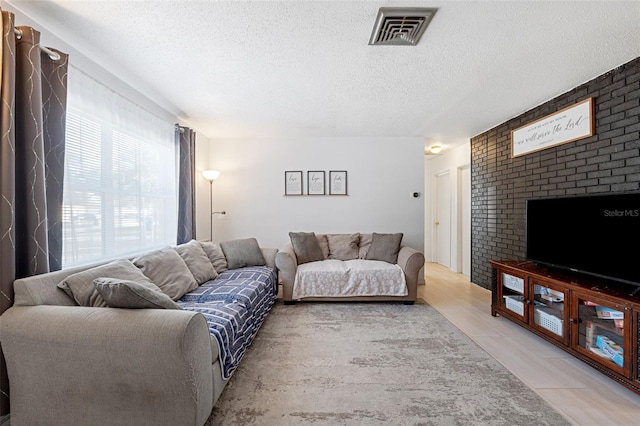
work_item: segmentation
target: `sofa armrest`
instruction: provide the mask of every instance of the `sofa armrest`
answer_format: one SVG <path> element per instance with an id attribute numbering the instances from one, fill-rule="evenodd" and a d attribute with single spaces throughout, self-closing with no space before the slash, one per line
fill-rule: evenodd
<path id="1" fill-rule="evenodd" d="M 210 413 L 213 403 L 212 347 L 206 320 L 202 314 L 179 310 L 98 308 L 42 305 L 38 306 L 14 306 L 0 316 L 0 342 L 6 361 L 11 393 L 11 420 L 17 424 L 41 424 L 43 418 L 50 425 L 91 424 L 97 425 L 116 424 L 154 425 L 175 424 L 203 425 Z"/>
<path id="2" fill-rule="evenodd" d="M 420 252 L 407 246 L 402 246 L 399 252 L 397 262 L 405 274 L 408 292 L 408 296 L 411 300 L 415 300 L 417 297 L 417 288 L 419 276 L 418 277 L 419 271 L 423 268 L 425 261 L 424 255 Z"/>
<path id="3" fill-rule="evenodd" d="M 283 297 L 284 301 L 292 301 L 293 287 L 297 269 L 297 258 L 294 252 L 291 244 L 287 244 L 283 248 L 279 250 L 276 256 L 276 264 L 281 274 L 281 278 L 283 289 Z"/>
<path id="4" fill-rule="evenodd" d="M 274 248 L 261 248 L 261 251 L 265 260 L 267 266 L 273 269 L 274 271 L 277 270 L 276 265 L 276 256 L 278 252 L 278 249 Z"/>

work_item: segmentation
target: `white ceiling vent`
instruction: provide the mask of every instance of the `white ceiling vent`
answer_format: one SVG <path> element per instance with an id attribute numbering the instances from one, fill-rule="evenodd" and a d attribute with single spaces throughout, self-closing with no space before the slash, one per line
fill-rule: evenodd
<path id="1" fill-rule="evenodd" d="M 378 13 L 368 45 L 416 45 L 436 12 L 438 8 L 404 8 L 384 7 L 379 9 Z"/>

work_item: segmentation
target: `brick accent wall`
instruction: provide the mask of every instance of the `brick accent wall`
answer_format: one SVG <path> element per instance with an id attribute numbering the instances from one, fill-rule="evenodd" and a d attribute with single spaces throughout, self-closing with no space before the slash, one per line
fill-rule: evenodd
<path id="1" fill-rule="evenodd" d="M 472 194 L 471 281 L 485 288 L 490 288 L 492 278 L 488 260 L 525 259 L 525 199 L 618 192 L 640 192 L 640 61 L 639 57 L 471 139 L 471 182 Z M 595 115 L 595 136 L 511 159 L 510 131 L 590 97 L 594 97 Z"/>

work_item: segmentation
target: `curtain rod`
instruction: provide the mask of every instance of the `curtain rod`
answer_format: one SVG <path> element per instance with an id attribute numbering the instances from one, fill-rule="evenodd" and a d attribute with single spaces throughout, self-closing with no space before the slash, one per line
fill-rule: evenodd
<path id="1" fill-rule="evenodd" d="M 46 53 L 53 61 L 57 61 L 61 59 L 61 58 L 60 54 L 38 43 L 37 47 L 42 51 Z M 21 30 L 17 28 L 14 27 L 14 32 L 17 38 L 21 39 L 23 35 Z"/>

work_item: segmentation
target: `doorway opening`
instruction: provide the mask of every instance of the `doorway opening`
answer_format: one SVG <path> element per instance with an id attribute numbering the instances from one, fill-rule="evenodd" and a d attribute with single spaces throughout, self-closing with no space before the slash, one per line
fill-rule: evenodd
<path id="1" fill-rule="evenodd" d="M 435 238 L 435 252 L 434 260 L 438 263 L 448 268 L 451 268 L 451 188 L 450 175 L 449 171 L 439 173 L 435 177 L 435 211 L 433 225 L 433 234 Z"/>

